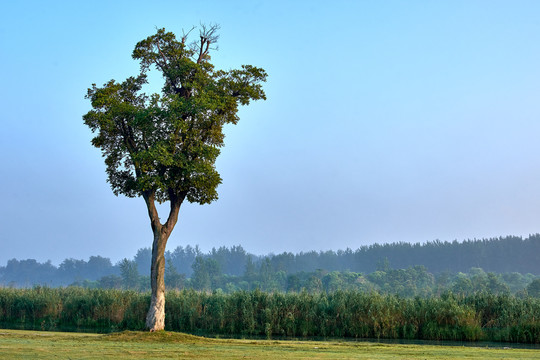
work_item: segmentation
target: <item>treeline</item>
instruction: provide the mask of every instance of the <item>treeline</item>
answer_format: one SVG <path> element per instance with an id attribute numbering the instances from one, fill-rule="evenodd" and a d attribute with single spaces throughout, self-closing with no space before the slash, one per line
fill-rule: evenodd
<path id="1" fill-rule="evenodd" d="M 83 279 L 90 280 L 97 280 L 110 275 L 120 275 L 120 264 L 113 266 L 110 259 L 99 256 L 91 256 L 88 261 L 73 259 L 65 259 L 58 267 L 53 265 L 50 260 L 42 264 L 34 259 L 19 260 L 15 259 L 9 260 L 6 266 L 0 268 L 0 285 L 20 287 L 29 287 L 35 285 L 44 285 L 52 287 L 59 286 L 66 286 Z"/>
<path id="2" fill-rule="evenodd" d="M 269 256 L 272 264 L 275 269 L 293 273 L 303 271 L 313 271 L 319 269 L 360 272 L 368 273 L 376 270 L 381 261 L 387 260 L 393 268 L 398 268 L 402 269 L 417 265 L 423 265 L 432 273 L 450 272 L 454 273 L 467 271 L 474 266 L 489 272 L 501 273 L 512 272 L 540 274 L 540 233 L 524 238 L 512 236 L 488 239 L 446 242 L 438 241 L 411 244 L 404 242 L 363 246 L 356 250 L 349 249 L 336 251 L 298 253 L 300 254 L 285 253 Z"/>
<path id="3" fill-rule="evenodd" d="M 247 253 L 241 246 L 213 248 L 208 254 L 202 254 L 197 247 L 177 248 L 167 256 L 178 271 L 190 277 L 191 266 L 197 256 L 215 259 L 225 274 L 232 275 L 242 275 L 250 260 L 259 265 L 268 259 L 273 270 L 287 273 L 312 272 L 322 269 L 329 271 L 340 271 L 370 273 L 377 270 L 381 262 L 387 261 L 393 268 L 402 269 L 421 264 L 434 274 L 445 272 L 466 272 L 471 268 L 481 268 L 488 272 L 501 273 L 517 272 L 523 274 L 530 273 L 540 275 L 540 234 L 534 234 L 526 238 L 511 236 L 487 239 L 479 239 L 448 242 L 436 241 L 412 244 L 403 242 L 363 246 L 355 250 L 349 249 L 334 251 L 311 251 L 294 254 L 289 252 L 259 256 Z M 149 248 L 139 250 L 134 259 L 141 268 L 141 273 L 148 272 L 151 252 Z"/>
<path id="4" fill-rule="evenodd" d="M 436 296 L 449 291 L 462 295 L 468 295 L 484 292 L 495 294 L 512 294 L 522 297 L 540 297 L 540 278 L 531 274 L 510 273 L 498 274 L 484 271 L 479 268 L 473 268 L 467 273 L 448 273 L 432 274 L 423 266 L 415 266 L 404 269 L 392 269 L 387 262 L 382 262 L 377 270 L 368 274 L 361 273 L 318 270 L 314 272 L 302 272 L 294 274 L 287 274 L 283 271 L 272 271 L 270 259 L 266 259 L 258 266 L 249 261 L 244 274 L 240 276 L 223 274 L 216 260 L 209 257 L 197 256 L 193 264 L 193 271 L 190 278 L 177 272 L 171 263 L 167 266 L 165 274 L 165 283 L 168 290 L 192 289 L 207 292 L 218 290 L 227 293 L 231 293 L 241 290 L 260 290 L 269 292 L 296 293 L 304 291 L 311 293 L 330 293 L 338 291 L 350 291 L 373 292 L 384 294 L 394 294 L 404 297 L 425 297 Z M 76 281 L 70 285 L 87 288 L 128 289 L 144 292 L 150 289 L 149 276 L 140 275 L 135 261 L 125 259 L 118 265 L 120 274 L 104 276 L 97 280 Z"/>
<path id="5" fill-rule="evenodd" d="M 234 291 L 260 289 L 269 291 L 298 292 L 303 289 L 314 292 L 344 290 L 378 291 L 384 293 L 394 293 L 403 296 L 429 296 L 449 290 L 463 294 L 470 294 L 481 291 L 523 293 L 540 272 L 540 235 L 536 234 L 525 239 L 514 237 L 458 242 L 431 242 L 424 244 L 399 243 L 380 245 L 376 244 L 359 248 L 355 251 L 350 250 L 272 254 L 264 256 L 257 256 L 248 253 L 240 246 L 214 248 L 208 253 L 202 253 L 198 247 L 179 247 L 166 253 L 166 285 L 171 289 L 191 288 L 207 291 L 219 289 L 229 293 Z M 41 263 L 34 260 L 9 260 L 5 267 L 0 267 L 0 286 L 26 287 L 44 285 L 49 287 L 75 285 L 93 288 L 126 288 L 144 291 L 148 289 L 151 252 L 150 248 L 143 248 L 131 259 L 125 259 L 113 265 L 109 259 L 98 256 L 90 257 L 89 261 L 66 259 L 57 268 L 49 262 Z"/>
<path id="6" fill-rule="evenodd" d="M 418 298 L 404 298 L 393 295 L 348 291 L 338 291 L 331 293 L 271 293 L 259 291 L 241 291 L 228 294 L 218 291 L 211 293 L 184 290 L 168 292 L 166 300 L 166 330 L 208 335 L 283 337 L 328 337 L 379 338 L 476 341 L 481 340 L 533 343 L 540 343 L 540 299 L 483 293 L 467 296 L 444 293 L 440 297 Z M 143 330 L 145 317 L 151 294 L 129 291 L 75 288 L 37 288 L 31 289 L 16 289 L 0 288 L 0 327 L 5 328 L 106 332 L 124 330 Z"/>

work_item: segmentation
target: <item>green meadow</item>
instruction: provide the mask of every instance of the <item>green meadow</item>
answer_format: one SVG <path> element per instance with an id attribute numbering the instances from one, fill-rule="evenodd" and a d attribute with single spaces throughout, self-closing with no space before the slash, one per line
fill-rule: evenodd
<path id="1" fill-rule="evenodd" d="M 345 342 L 250 340 L 212 339 L 171 332 L 125 332 L 110 334 L 67 333 L 12 330 L 0 330 L 0 359 L 7 359 L 523 359 L 540 359 L 540 351 L 536 350 L 505 348 L 459 347 L 420 345 L 409 345 Z"/>

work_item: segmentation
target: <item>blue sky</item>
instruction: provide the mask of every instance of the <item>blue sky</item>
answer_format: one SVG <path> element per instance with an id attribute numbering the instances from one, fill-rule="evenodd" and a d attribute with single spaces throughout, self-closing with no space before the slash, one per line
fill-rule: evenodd
<path id="1" fill-rule="evenodd" d="M 201 22 L 221 24 L 219 51 L 212 56 L 217 68 L 231 69 L 247 63 L 265 68 L 270 76 L 265 87 L 269 99 L 241 109 L 239 125 L 227 127 L 226 145 L 216 165 L 223 178 L 218 202 L 204 206 L 185 204 L 167 248 L 199 244 L 203 250 L 239 244 L 252 253 L 356 248 L 376 242 L 451 240 L 540 233 L 540 25 L 540 2 L 534 1 L 119 1 L 111 2 L 25 1 L 4 3 L 0 18 L 1 129 L 0 133 L 2 206 L 0 212 L 0 266 L 12 258 L 50 259 L 56 264 L 69 257 L 86 259 L 97 254 L 116 260 L 134 255 L 137 249 L 151 245 L 152 236 L 143 199 L 115 198 L 107 184 L 100 152 L 90 145 L 91 134 L 81 120 L 90 107 L 84 92 L 93 83 L 102 84 L 111 79 L 122 80 L 138 72 L 138 65 L 130 56 L 135 44 L 161 27 L 178 34 Z"/>

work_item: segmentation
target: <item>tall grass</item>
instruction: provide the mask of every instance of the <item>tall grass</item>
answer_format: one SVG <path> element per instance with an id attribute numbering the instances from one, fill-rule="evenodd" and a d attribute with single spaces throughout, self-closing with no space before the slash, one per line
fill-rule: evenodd
<path id="1" fill-rule="evenodd" d="M 128 291 L 101 289 L 86 289 L 74 287 L 59 288 L 36 287 L 32 289 L 16 289 L 0 288 L 0 326 L 21 329 L 109 332 L 124 329 L 144 329 L 144 319 L 149 303 L 149 295 Z"/>
<path id="2" fill-rule="evenodd" d="M 540 299 L 483 293 L 470 296 L 460 296 L 448 293 L 440 297 L 424 298 L 409 298 L 373 293 L 337 291 L 333 293 L 270 293 L 258 291 L 242 291 L 226 294 L 219 291 L 211 293 L 184 290 L 167 292 L 166 311 L 166 329 L 191 333 L 234 336 L 297 337 L 391 338 L 470 341 L 481 340 L 540 343 Z M 145 316 L 150 300 L 149 294 L 130 291 L 95 289 L 38 287 L 33 289 L 16 289 L 0 288 L 0 326 L 8 328 L 104 332 L 123 330 L 143 330 Z"/>

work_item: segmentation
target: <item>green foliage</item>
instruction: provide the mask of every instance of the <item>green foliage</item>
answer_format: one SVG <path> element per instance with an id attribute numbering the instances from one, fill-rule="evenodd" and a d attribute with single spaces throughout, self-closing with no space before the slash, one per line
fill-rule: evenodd
<path id="1" fill-rule="evenodd" d="M 191 202 L 203 204 L 217 199 L 217 187 L 221 179 L 215 168 L 215 162 L 224 143 L 223 125 L 231 123 L 237 124 L 238 105 L 247 105 L 252 100 L 266 99 L 261 85 L 266 79 L 265 70 L 249 65 L 229 71 L 215 70 L 208 51 L 217 39 L 217 26 L 203 27 L 200 36 L 201 42 L 192 46 L 187 45 L 185 36 L 179 41 L 174 34 L 161 29 L 136 45 L 132 57 L 140 62 L 140 73 L 121 82 L 112 80 L 100 87 L 93 84 L 85 97 L 91 101 L 92 109 L 83 118 L 86 125 L 97 134 L 92 141 L 93 145 L 101 149 L 107 168 L 108 180 L 115 194 L 123 194 L 130 197 L 139 196 L 149 192 L 158 202 L 186 198 Z M 160 94 L 145 95 L 143 88 L 147 83 L 147 74 L 153 67 L 163 75 L 164 83 Z"/>
<path id="2" fill-rule="evenodd" d="M 165 272 L 165 284 L 167 288 L 180 290 L 184 288 L 185 286 L 186 280 L 186 276 L 183 274 L 178 273 L 178 272 L 174 266 L 170 263 L 168 263 Z"/>
<path id="3" fill-rule="evenodd" d="M 271 260 L 273 268 L 277 270 L 284 270 L 288 273 L 307 272 L 313 272 L 320 268 L 329 271 L 373 272 L 378 270 L 386 272 L 391 267 L 395 269 L 404 269 L 412 266 L 423 265 L 433 274 L 438 274 L 446 271 L 454 273 L 467 271 L 473 267 L 479 267 L 488 272 L 504 273 L 517 272 L 522 274 L 531 273 L 540 275 L 540 264 L 536 256 L 540 251 L 540 234 L 533 234 L 526 238 L 511 236 L 497 238 L 447 242 L 436 241 L 416 244 L 404 242 L 381 244 L 374 244 L 361 247 L 355 250 L 349 249 L 336 251 L 304 252 L 298 254 L 286 253 L 268 256 Z"/>
<path id="4" fill-rule="evenodd" d="M 99 88 L 94 83 L 85 96 L 91 101 L 92 110 L 83 116 L 84 123 L 96 134 L 91 143 L 100 149 L 105 160 L 108 181 L 116 195 L 122 194 L 129 197 L 142 196 L 146 203 L 154 236 L 151 267 L 152 310 L 148 312 L 147 327 L 152 330 L 163 330 L 163 307 L 156 304 L 165 291 L 165 249 L 167 241 L 177 222 L 180 207 L 185 199 L 193 203 L 206 204 L 218 199 L 217 188 L 222 179 L 215 168 L 215 162 L 224 143 L 223 127 L 227 124 L 236 124 L 239 119 L 237 113 L 240 105 L 248 105 L 251 100 L 266 99 L 261 83 L 267 80 L 263 69 L 248 65 L 228 71 L 214 70 L 209 52 L 218 39 L 218 25 L 207 27 L 203 25 L 198 41 L 191 46 L 186 44 L 187 34 L 179 41 L 173 33 L 161 29 L 136 45 L 131 57 L 140 62 L 140 73 L 121 82 L 111 80 Z M 153 68 L 162 74 L 164 83 L 160 94 L 148 95 L 142 91 L 148 80 L 147 73 Z M 134 261 L 131 265 L 126 260 L 122 265 L 122 275 L 125 286 L 131 288 L 135 287 L 137 265 Z M 170 201 L 170 209 L 166 222 L 162 225 L 155 201 L 160 203 Z M 208 282 L 199 282 L 198 287 L 208 287 Z M 174 282 L 182 280 L 176 275 Z"/>
<path id="5" fill-rule="evenodd" d="M 99 286 L 100 288 L 109 289 L 120 289 L 123 285 L 123 279 L 119 276 L 113 274 L 106 276 L 102 277 L 99 281 Z"/>
<path id="6" fill-rule="evenodd" d="M 435 284 L 434 276 L 428 272 L 424 266 L 414 266 L 407 269 L 400 269 L 396 270 L 386 267 L 387 271 L 377 271 L 368 275 L 367 279 L 378 286 L 381 291 L 388 293 L 394 293 L 403 296 L 426 296 L 431 294 Z"/>
<path id="7" fill-rule="evenodd" d="M 140 320 L 144 318 L 149 301 L 149 296 L 127 291 L 96 289 L 85 289 L 74 287 L 52 289 L 41 287 L 30 289 L 0 289 L 0 325 L 9 327 L 24 329 L 109 332 L 128 326 L 133 327 L 136 323 L 139 328 L 143 328 L 145 323 Z M 144 306 L 140 307 L 142 299 Z"/>
<path id="8" fill-rule="evenodd" d="M 204 255 L 197 246 L 178 247 L 165 253 L 166 262 L 173 265 L 177 272 L 186 276 L 186 287 L 193 272 L 192 266 L 197 256 L 215 259 L 223 273 L 216 280 L 217 287 L 229 292 L 240 289 L 271 288 L 283 291 L 299 291 L 303 288 L 315 291 L 323 291 L 325 286 L 336 283 L 324 283 L 323 277 L 330 273 L 337 272 L 341 289 L 379 290 L 385 292 L 396 292 L 404 296 L 438 294 L 448 289 L 465 294 L 481 291 L 520 293 L 525 295 L 525 289 L 540 273 L 539 262 L 533 256 L 529 262 L 522 261 L 524 254 L 537 254 L 540 249 L 540 235 L 532 235 L 526 239 L 517 241 L 513 238 L 504 238 L 462 243 L 428 243 L 419 247 L 408 244 L 396 244 L 376 245 L 355 250 L 279 254 L 264 256 L 257 256 L 247 253 L 241 246 L 219 247 Z M 31 286 L 35 285 L 64 286 L 76 283 L 82 286 L 102 286 L 110 288 L 122 287 L 115 275 L 121 274 L 118 265 L 113 266 L 108 258 L 92 256 L 89 261 L 66 259 L 58 268 L 49 262 L 41 263 L 34 260 L 9 260 L 6 267 L 0 267 L 0 284 L 14 286 Z M 144 248 L 139 250 L 133 259 L 136 263 L 140 274 L 148 275 L 151 258 L 151 248 Z M 265 286 L 260 270 L 264 261 L 267 274 L 266 278 L 269 282 Z M 461 260 L 471 251 L 481 253 L 482 257 L 469 257 L 468 261 Z M 448 263 L 448 259 L 457 259 L 453 267 L 440 266 L 443 260 Z M 507 258 L 508 245 L 512 245 L 512 251 L 515 257 Z M 429 273 L 416 270 L 421 263 Z M 377 267 L 376 260 L 382 259 L 377 273 L 373 273 Z M 478 264 L 484 263 L 487 267 L 481 269 Z M 392 256 L 392 262 L 383 260 Z M 518 272 L 529 269 L 532 273 Z M 472 272 L 469 264 L 474 264 Z M 404 276 L 406 281 L 398 280 Z M 270 270 L 271 278 L 267 278 Z M 433 283 L 431 290 L 427 288 Z"/>
<path id="9" fill-rule="evenodd" d="M 534 279 L 527 287 L 527 294 L 531 296 L 540 298 L 540 279 Z"/>
<path id="10" fill-rule="evenodd" d="M 194 289 L 198 290 L 202 290 L 209 291 L 213 288 L 216 288 L 217 283 L 221 273 L 220 267 L 217 261 L 213 259 L 209 258 L 205 259 L 205 258 L 201 256 L 197 256 L 193 265 L 193 274 L 191 284 Z"/>
<path id="11" fill-rule="evenodd" d="M 530 297 L 520 298 L 515 296 L 480 293 L 470 296 L 464 296 L 447 292 L 438 297 L 418 298 L 403 298 L 398 296 L 354 291 L 338 291 L 331 293 L 271 293 L 259 291 L 242 291 L 226 294 L 219 290 L 212 293 L 191 290 L 169 291 L 166 295 L 166 328 L 170 330 L 201 334 L 277 337 L 281 336 L 306 337 L 399 338 L 441 340 L 483 340 L 540 343 L 540 299 Z M 8 328 L 105 332 L 123 330 L 142 330 L 147 307 L 150 301 L 149 294 L 130 291 L 76 288 L 72 287 L 54 289 L 38 287 L 33 289 L 14 289 L 0 288 L 0 326 Z"/>
<path id="12" fill-rule="evenodd" d="M 127 289 L 134 289 L 138 287 L 139 275 L 135 261 L 131 261 L 125 258 L 119 263 L 123 285 Z"/>

